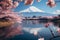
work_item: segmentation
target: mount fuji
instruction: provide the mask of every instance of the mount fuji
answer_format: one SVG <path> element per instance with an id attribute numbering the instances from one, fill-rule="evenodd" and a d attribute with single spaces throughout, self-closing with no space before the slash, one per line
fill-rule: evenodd
<path id="1" fill-rule="evenodd" d="M 30 6 L 30 7 L 21 11 L 20 10 L 20 14 L 22 12 L 43 12 L 45 11 L 41 10 L 38 8 L 34 6 Z"/>
<path id="2" fill-rule="evenodd" d="M 18 12 L 21 13 L 22 13 L 24 17 L 28 17 L 37 16 L 58 16 L 55 14 L 51 13 L 47 13 L 44 11 L 34 6 L 30 6 L 30 7 L 21 11 Z"/>

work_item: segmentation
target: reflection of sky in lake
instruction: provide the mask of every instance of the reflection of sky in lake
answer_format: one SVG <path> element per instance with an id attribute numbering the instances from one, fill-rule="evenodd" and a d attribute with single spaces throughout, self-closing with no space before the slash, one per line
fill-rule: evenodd
<path id="1" fill-rule="evenodd" d="M 49 38 L 52 38 L 54 36 L 60 35 L 59 33 L 57 33 L 57 29 L 58 27 L 54 25 L 54 26 L 52 22 L 41 22 L 39 20 L 37 21 L 37 20 L 24 20 L 23 23 L 22 23 L 23 25 L 22 26 L 23 26 L 23 30 L 31 34 L 33 34 L 34 36 L 38 36 L 39 39 L 40 37 L 44 37 L 45 40 L 48 40 Z M 45 27 L 45 24 L 49 23 L 49 26 L 48 27 Z M 52 33 L 51 33 L 51 30 L 52 30 Z M 28 38 L 27 36 L 26 37 Z M 52 34 L 52 33 L 54 33 Z M 54 40 L 56 40 L 54 39 Z M 58 40 L 58 39 L 57 40 Z"/>

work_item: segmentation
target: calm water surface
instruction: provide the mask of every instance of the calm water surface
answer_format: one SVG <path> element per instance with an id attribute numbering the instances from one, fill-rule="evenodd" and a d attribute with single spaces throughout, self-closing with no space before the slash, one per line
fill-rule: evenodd
<path id="1" fill-rule="evenodd" d="M 22 25 L 22 34 L 19 35 L 14 37 L 14 40 L 18 40 L 16 39 L 21 40 L 43 40 L 41 39 L 48 40 L 60 40 L 60 21 L 58 24 L 57 22 L 55 23 L 51 22 L 47 22 L 38 20 L 23 20 Z M 12 38 L 12 40 L 13 40 L 13 39 Z"/>
<path id="2" fill-rule="evenodd" d="M 20 39 L 23 40 L 41 40 L 38 38 L 43 38 L 45 40 L 60 40 L 60 32 L 59 27 L 60 29 L 60 23 L 47 22 L 42 22 L 39 20 L 23 20 L 22 25 L 23 34 L 21 36 L 20 34 Z"/>

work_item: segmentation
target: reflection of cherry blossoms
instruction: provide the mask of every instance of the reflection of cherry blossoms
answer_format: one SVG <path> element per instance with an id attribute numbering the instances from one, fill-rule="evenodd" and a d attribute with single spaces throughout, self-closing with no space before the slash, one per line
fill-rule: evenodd
<path id="1" fill-rule="evenodd" d="M 57 32 L 60 33 L 60 28 L 57 28 Z"/>

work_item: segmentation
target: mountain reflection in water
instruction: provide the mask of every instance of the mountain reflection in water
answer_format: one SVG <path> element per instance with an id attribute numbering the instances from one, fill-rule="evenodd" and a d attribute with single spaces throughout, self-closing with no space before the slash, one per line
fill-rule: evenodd
<path id="1" fill-rule="evenodd" d="M 23 20 L 22 23 L 22 34 L 18 35 L 14 36 L 16 37 L 10 38 L 10 40 L 59 40 L 60 38 L 60 23 L 48 22 L 43 22 L 39 20 Z M 20 25 L 20 24 L 19 23 L 19 25 Z"/>
<path id="2" fill-rule="evenodd" d="M 32 38 L 33 38 L 34 40 L 38 40 L 39 38 L 43 38 L 44 40 L 59 40 L 60 39 L 60 23 L 53 23 L 53 22 L 42 22 L 40 20 L 23 20 L 23 22 L 22 22 L 22 28 L 24 32 L 23 34 L 26 35 L 23 38 L 25 37 L 25 39 L 24 40 L 27 40 L 28 39 L 29 40 L 29 39 L 32 40 Z M 28 36 L 29 34 L 32 34 L 32 35 Z M 25 34 L 26 31 L 26 34 Z M 32 37 L 33 36 L 33 37 Z"/>

